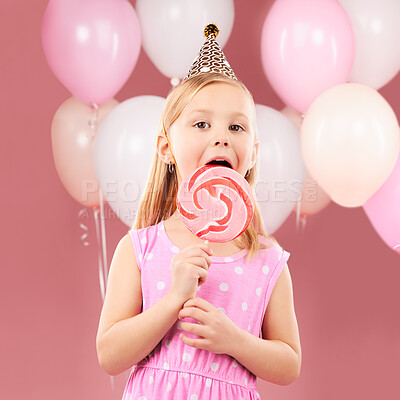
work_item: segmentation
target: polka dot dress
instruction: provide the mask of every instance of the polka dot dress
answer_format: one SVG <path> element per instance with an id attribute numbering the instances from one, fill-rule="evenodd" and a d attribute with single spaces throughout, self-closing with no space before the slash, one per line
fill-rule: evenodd
<path id="1" fill-rule="evenodd" d="M 198 322 L 191 318 L 185 318 L 176 322 L 150 354 L 132 368 L 123 396 L 123 400 L 162 400 L 166 399 L 183 400 L 244 400 L 261 398 L 256 389 L 256 376 L 230 356 L 225 354 L 215 354 L 206 350 L 193 348 L 183 343 L 179 336 L 182 332 L 189 337 L 198 337 L 182 330 L 181 321 Z M 290 254 L 275 244 L 271 248 L 261 250 L 257 256 L 247 263 L 245 259 L 248 250 L 243 250 L 236 254 L 228 257 L 213 257 L 206 281 L 198 290 L 196 296 L 205 299 L 224 313 L 238 326 L 260 338 L 262 323 L 269 299 L 276 282 Z M 180 251 L 167 235 L 163 221 L 156 225 L 138 230 L 131 230 L 130 234 L 141 275 L 143 303 L 143 311 L 149 308 L 169 291 L 171 275 L 170 264 L 173 256 Z"/>

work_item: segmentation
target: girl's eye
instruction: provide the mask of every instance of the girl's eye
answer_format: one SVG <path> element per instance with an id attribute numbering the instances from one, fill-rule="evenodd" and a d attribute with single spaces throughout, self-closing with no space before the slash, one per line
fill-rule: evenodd
<path id="1" fill-rule="evenodd" d="M 203 121 L 196 123 L 194 126 L 198 128 L 203 129 L 211 126 L 207 123 Z"/>
<path id="2" fill-rule="evenodd" d="M 239 131 L 243 131 L 245 129 L 241 126 L 236 124 L 232 125 L 230 127 L 231 130 L 239 132 Z"/>

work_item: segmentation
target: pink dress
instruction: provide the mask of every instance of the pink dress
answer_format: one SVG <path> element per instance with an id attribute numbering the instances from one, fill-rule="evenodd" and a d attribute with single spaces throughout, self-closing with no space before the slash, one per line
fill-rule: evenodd
<path id="1" fill-rule="evenodd" d="M 256 389 L 256 376 L 227 354 L 217 354 L 201 349 L 196 349 L 183 343 L 179 336 L 182 330 L 178 319 L 151 353 L 137 364 L 133 366 L 123 394 L 123 400 L 162 400 L 166 399 L 181 400 L 244 400 L 261 398 Z M 261 338 L 261 328 L 268 302 L 277 279 L 290 254 L 275 244 L 272 248 L 262 250 L 249 263 L 245 263 L 246 249 L 228 257 L 213 257 L 206 282 L 198 288 L 196 296 L 205 299 L 226 314 L 238 326 Z M 171 278 L 170 262 L 175 253 L 180 251 L 168 237 L 163 222 L 138 230 L 129 230 L 141 275 L 143 303 L 143 311 L 149 308 L 168 292 Z M 181 321 L 197 322 L 191 318 L 185 318 Z M 188 337 L 198 337 L 185 332 Z"/>

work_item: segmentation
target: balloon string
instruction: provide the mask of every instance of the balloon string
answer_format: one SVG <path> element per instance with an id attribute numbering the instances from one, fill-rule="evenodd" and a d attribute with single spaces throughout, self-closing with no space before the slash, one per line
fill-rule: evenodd
<path id="1" fill-rule="evenodd" d="M 300 198 L 297 202 L 296 207 L 296 231 L 299 232 L 304 232 L 306 226 L 307 216 L 301 214 L 301 202 Z"/>
<path id="2" fill-rule="evenodd" d="M 107 259 L 105 251 L 103 251 L 103 255 L 105 261 L 102 261 L 99 248 L 98 253 L 99 277 L 101 293 L 103 303 L 104 303 L 105 293 L 105 289 L 108 279 L 108 274 L 104 275 L 103 268 L 104 268 L 104 271 L 108 271 L 103 266 L 107 265 L 106 259 Z M 100 190 L 100 209 L 102 218 L 101 219 L 101 226 L 103 233 L 103 250 L 105 249 L 105 240 L 104 219 L 103 204 L 102 193 Z M 99 233 L 100 235 L 98 216 L 99 208 L 93 208 L 95 222 L 97 241 L 98 245 L 100 245 L 100 240 Z M 89 242 L 84 240 L 88 237 L 89 228 L 81 222 L 79 226 L 85 231 L 81 237 L 81 241 L 84 246 L 89 246 Z M 111 382 L 111 386 L 113 393 L 115 390 L 114 377 L 110 375 Z M 84 208 L 79 211 L 78 216 L 81 219 L 86 212 L 86 209 Z"/>
<path id="3" fill-rule="evenodd" d="M 299 227 L 300 215 L 301 203 L 301 199 L 298 199 L 296 206 L 296 231 L 299 232 Z"/>
<path id="4" fill-rule="evenodd" d="M 164 121 L 163 123 L 162 121 L 163 129 L 167 142 L 169 148 L 173 159 L 176 167 L 177 173 L 178 171 L 179 176 L 181 179 L 182 181 L 182 177 L 181 175 L 175 158 L 173 154 L 172 148 L 169 142 L 166 130 L 164 125 Z"/>
<path id="5" fill-rule="evenodd" d="M 91 131 L 87 132 L 86 135 L 89 138 L 94 139 L 97 130 L 98 116 L 99 106 L 95 103 L 90 103 L 90 107 L 92 114 L 92 116 L 88 123 L 91 129 Z"/>
<path id="6" fill-rule="evenodd" d="M 95 221 L 96 235 L 98 247 L 98 259 L 99 279 L 101 295 L 103 303 L 104 303 L 105 293 L 105 282 L 104 278 L 102 260 L 100 248 L 101 245 L 100 236 L 99 222 L 98 217 L 99 210 L 96 206 L 96 208 L 93 208 L 94 219 Z"/>
<path id="7" fill-rule="evenodd" d="M 307 220 L 307 216 L 305 215 L 303 215 L 301 219 L 302 225 L 302 230 L 304 233 L 305 229 Z"/>
<path id="8" fill-rule="evenodd" d="M 98 118 L 98 114 L 99 106 L 95 103 L 90 103 L 90 108 L 92 113 L 92 117 L 89 121 L 89 126 L 94 130 L 96 130 Z"/>
<path id="9" fill-rule="evenodd" d="M 98 247 L 98 257 L 99 273 L 100 287 L 103 304 L 105 297 L 105 289 L 107 285 L 108 279 L 108 275 L 106 247 L 105 226 L 104 210 L 103 199 L 103 195 L 101 190 L 99 190 L 100 206 L 99 208 L 93 208 L 95 219 L 96 232 Z M 114 376 L 110 376 L 111 384 L 111 388 L 114 393 L 115 390 L 115 383 Z M 99 219 L 99 211 L 100 213 L 100 222 Z"/>
<path id="10" fill-rule="evenodd" d="M 108 265 L 106 247 L 106 238 L 105 225 L 104 208 L 103 195 L 101 190 L 99 190 L 100 203 L 99 207 L 93 208 L 94 216 L 95 220 L 96 234 L 98 246 L 98 260 L 99 268 L 100 286 L 103 303 L 105 296 L 105 289 L 107 285 L 108 279 Z"/>
<path id="11" fill-rule="evenodd" d="M 80 240 L 83 246 L 89 246 L 90 242 L 86 240 L 89 235 L 89 229 L 87 225 L 86 226 L 83 222 L 79 222 L 79 227 L 85 232 L 81 235 Z M 78 213 L 78 217 L 79 219 L 83 219 L 84 215 L 87 212 L 85 208 L 82 208 Z"/>
<path id="12" fill-rule="evenodd" d="M 105 279 L 105 283 L 109 282 L 108 281 L 108 265 L 107 256 L 106 237 L 105 226 L 104 205 L 103 194 L 101 189 L 99 189 L 100 207 L 100 217 L 101 235 L 102 241 L 103 263 L 104 273 Z"/>

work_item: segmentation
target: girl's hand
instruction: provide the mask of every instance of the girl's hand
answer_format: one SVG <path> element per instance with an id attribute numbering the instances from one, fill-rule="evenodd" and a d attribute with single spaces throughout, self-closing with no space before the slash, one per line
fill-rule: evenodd
<path id="1" fill-rule="evenodd" d="M 171 265 L 171 283 L 169 291 L 169 294 L 174 296 L 182 304 L 189 299 L 195 297 L 197 288 L 205 282 L 208 274 L 208 269 L 211 264 L 211 256 L 213 253 L 207 242 L 186 247 L 172 258 Z"/>
<path id="2" fill-rule="evenodd" d="M 190 317 L 196 319 L 201 324 L 185 322 L 181 322 L 181 328 L 189 333 L 200 336 L 200 338 L 191 338 L 183 334 L 180 335 L 182 341 L 189 346 L 210 351 L 216 354 L 226 354 L 230 355 L 231 349 L 235 346 L 240 328 L 234 324 L 232 320 L 221 311 L 205 300 L 201 298 L 195 298 L 187 301 L 184 306 L 180 311 L 178 315 L 179 319 L 186 317 Z"/>

